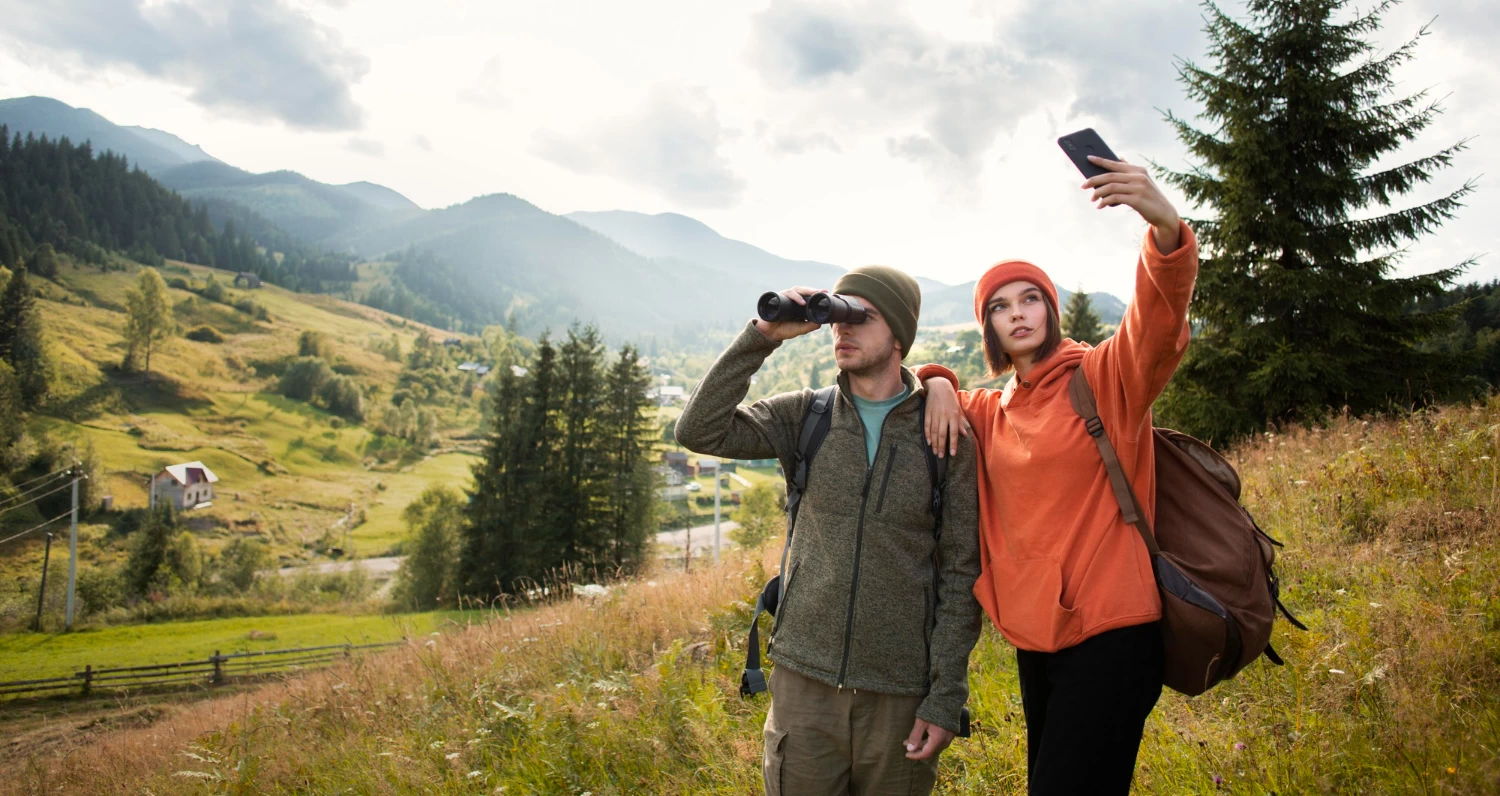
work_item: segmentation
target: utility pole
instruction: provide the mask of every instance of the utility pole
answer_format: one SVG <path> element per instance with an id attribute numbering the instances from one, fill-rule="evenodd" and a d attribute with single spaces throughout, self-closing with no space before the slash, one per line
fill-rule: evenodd
<path id="1" fill-rule="evenodd" d="M 53 537 L 52 532 L 46 532 L 45 537 L 44 562 L 38 598 L 37 609 L 35 624 L 35 631 L 40 632 L 42 628 L 41 624 L 47 576 L 48 565 L 50 558 L 50 548 Z"/>
<path id="2" fill-rule="evenodd" d="M 72 504 L 70 518 L 70 528 L 69 551 L 70 557 L 68 571 L 68 588 L 66 601 L 65 630 L 70 632 L 74 624 L 75 610 L 75 599 L 78 556 L 77 552 L 79 501 L 79 489 L 80 471 L 75 463 L 72 484 Z"/>
<path id="3" fill-rule="evenodd" d="M 718 566 L 720 558 L 720 522 L 721 518 L 720 503 L 720 487 L 722 475 L 722 459 L 719 466 L 715 470 L 714 535 L 714 564 Z"/>

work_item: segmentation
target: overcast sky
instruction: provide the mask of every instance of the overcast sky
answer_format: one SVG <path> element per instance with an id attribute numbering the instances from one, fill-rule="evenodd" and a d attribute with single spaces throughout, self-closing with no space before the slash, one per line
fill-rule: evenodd
<path id="1" fill-rule="evenodd" d="M 162 128 L 252 172 L 289 168 L 326 182 L 373 181 L 392 187 L 425 207 L 441 207 L 487 193 L 512 192 L 552 212 L 617 209 L 684 213 L 780 255 L 852 265 L 881 262 L 952 283 L 973 279 L 991 262 L 1014 255 L 1034 259 L 1061 285 L 1128 294 L 1141 221 L 1122 209 L 1094 211 L 1077 186 L 1081 180 L 1053 142 L 1062 133 L 1092 125 L 1128 160 L 1186 164 L 1158 109 L 1193 114 L 1175 79 L 1174 59 L 1203 56 L 1201 9 L 1183 0 L 926 0 L 922 2 L 576 2 L 515 3 L 270 0 L 0 0 L 0 97 L 42 95 L 94 110 L 118 123 Z M 1399 75 L 1401 90 L 1447 95 L 1445 116 L 1406 151 L 1417 157 L 1469 136 L 1474 146 L 1416 199 L 1432 198 L 1479 176 L 1479 190 L 1458 220 L 1412 249 L 1405 271 L 1427 271 L 1488 251 L 1470 277 L 1500 278 L 1500 62 L 1493 50 L 1500 23 L 1487 0 L 1410 0 L 1389 13 L 1380 44 L 1390 48 L 1437 17 L 1414 62 Z"/>

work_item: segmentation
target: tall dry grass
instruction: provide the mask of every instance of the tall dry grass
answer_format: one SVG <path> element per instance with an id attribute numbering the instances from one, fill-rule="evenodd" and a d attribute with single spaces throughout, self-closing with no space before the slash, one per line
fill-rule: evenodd
<path id="1" fill-rule="evenodd" d="M 634 582 L 605 598 L 547 606 L 427 639 L 387 656 L 181 711 L 149 727 L 90 737 L 5 763 L 0 788 L 27 793 L 151 792 L 462 793 L 754 793 L 759 787 L 760 732 L 766 701 L 742 702 L 736 692 L 748 598 L 765 575 L 765 561 L 734 558 L 721 568 Z M 1437 409 L 1385 421 L 1338 418 L 1323 428 L 1265 435 L 1232 451 L 1245 480 L 1245 502 L 1268 530 L 1288 543 L 1280 562 L 1285 598 L 1313 629 L 1303 634 L 1279 624 L 1274 641 L 1289 665 L 1257 664 L 1202 698 L 1165 694 L 1147 729 L 1137 780 L 1139 793 L 1500 793 L 1500 546 L 1500 398 L 1480 405 Z M 944 753 L 942 793 L 1024 793 L 1024 736 L 1012 651 L 988 629 L 970 661 L 976 734 Z"/>

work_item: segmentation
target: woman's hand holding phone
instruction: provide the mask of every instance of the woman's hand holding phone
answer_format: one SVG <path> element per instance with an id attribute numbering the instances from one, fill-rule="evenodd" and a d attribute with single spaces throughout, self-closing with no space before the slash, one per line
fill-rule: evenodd
<path id="1" fill-rule="evenodd" d="M 1164 255 L 1175 251 L 1181 243 L 1180 217 L 1171 203 L 1160 190 L 1144 167 L 1091 155 L 1087 161 L 1108 171 L 1087 180 L 1082 186 L 1085 190 L 1092 189 L 1091 199 L 1099 209 L 1120 205 L 1131 207 L 1152 226 L 1157 249 Z"/>

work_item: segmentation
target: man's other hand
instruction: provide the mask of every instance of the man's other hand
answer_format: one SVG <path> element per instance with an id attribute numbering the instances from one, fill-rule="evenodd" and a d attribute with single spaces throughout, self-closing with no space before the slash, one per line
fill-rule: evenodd
<path id="1" fill-rule="evenodd" d="M 905 743 L 906 757 L 913 760 L 926 760 L 934 758 L 945 749 L 955 737 L 953 733 L 944 728 L 917 718 L 911 733 Z"/>

